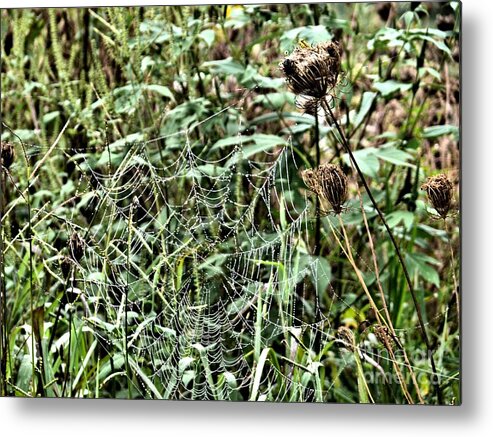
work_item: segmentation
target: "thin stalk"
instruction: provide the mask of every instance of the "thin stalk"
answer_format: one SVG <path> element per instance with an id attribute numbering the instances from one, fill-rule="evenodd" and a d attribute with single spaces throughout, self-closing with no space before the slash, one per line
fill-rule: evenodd
<path id="1" fill-rule="evenodd" d="M 394 247 L 400 264 L 403 270 L 404 274 L 417 314 L 421 330 L 422 337 L 427 349 L 433 373 L 433 383 L 435 387 L 438 403 L 442 403 L 441 389 L 440 391 L 438 376 L 431 346 L 426 330 L 425 325 L 419 304 L 409 274 L 399 247 L 391 230 L 383 214 L 374 198 L 367 182 L 352 152 L 344 134 L 337 121 L 326 99 L 322 99 L 322 105 L 326 113 L 329 123 L 334 125 L 342 141 L 344 147 L 349 156 L 350 160 L 357 172 L 360 178 L 372 204 L 380 218 L 385 228 Z"/>
<path id="2" fill-rule="evenodd" d="M 125 364 L 125 368 L 127 379 L 128 399 L 131 399 L 131 377 L 129 361 L 128 348 L 128 303 L 129 281 L 129 273 L 131 265 L 130 261 L 131 255 L 131 241 L 132 237 L 133 215 L 134 203 L 132 203 L 130 207 L 129 216 L 129 233 L 127 243 L 127 257 L 126 280 L 126 284 L 124 298 L 124 309 L 125 313 L 124 320 L 124 344 Z"/>
<path id="3" fill-rule="evenodd" d="M 319 196 L 316 196 L 316 213 L 315 234 L 314 255 L 316 256 L 320 255 L 321 247 L 321 222 L 320 205 L 320 201 Z M 316 148 L 316 167 L 320 166 L 320 147 L 319 128 L 318 111 L 316 109 L 315 118 L 314 140 Z M 318 103 L 316 108 L 318 109 Z"/>
<path id="4" fill-rule="evenodd" d="M 4 228 L 2 224 L 0 228 L 0 329 L 1 333 L 0 338 L 0 396 L 7 396 L 7 367 L 8 347 L 7 324 L 7 298 L 6 294 L 4 261 L 3 257 L 4 247 Z M 2 199 L 0 199 L 0 226 L 3 219 L 3 214 L 6 189 L 6 175 L 7 169 L 2 166 L 0 160 L 0 191 L 2 194 Z"/>
<path id="5" fill-rule="evenodd" d="M 376 280 L 379 291 L 382 304 L 387 321 L 393 337 L 397 339 L 397 337 L 387 305 L 385 296 L 381 282 L 377 258 L 372 235 L 370 231 L 366 214 L 364 210 L 363 201 L 359 185 L 357 185 L 357 191 L 365 227 L 368 237 L 369 244 L 373 262 Z M 420 403 L 424 404 L 420 389 L 414 372 L 408 358 L 404 347 L 402 347 L 403 356 L 408 369 Z"/>
<path id="6" fill-rule="evenodd" d="M 65 392 L 67 387 L 67 382 L 69 379 L 71 375 L 70 369 L 71 361 L 71 357 L 72 335 L 72 329 L 73 323 L 72 316 L 73 310 L 70 306 L 68 310 L 69 312 L 69 339 L 68 344 L 67 359 L 63 386 L 62 393 L 61 397 L 63 398 L 65 396 Z M 68 383 L 69 387 L 71 386 L 70 382 L 69 384 Z"/>
<path id="7" fill-rule="evenodd" d="M 451 271 L 453 280 L 454 288 L 453 292 L 455 296 L 456 300 L 456 306 L 458 326 L 460 326 L 460 305 L 458 289 L 458 284 L 455 272 L 455 259 L 454 252 L 452 244 L 451 232 L 449 229 L 445 218 L 443 219 L 444 223 L 445 229 L 447 233 L 447 237 L 449 250 L 451 259 Z"/>
<path id="8" fill-rule="evenodd" d="M 339 223 L 342 231 L 346 248 L 344 248 L 340 240 L 335 233 L 335 232 L 332 226 L 331 229 L 340 246 L 350 263 L 369 301 L 370 305 L 374 312 L 378 323 L 382 327 L 384 324 L 377 306 L 372 297 L 365 282 L 361 272 L 357 266 L 353 256 L 349 240 L 341 214 L 338 214 Z M 389 350 L 394 368 L 398 376 L 399 382 L 405 397 L 409 404 L 415 404 L 406 386 L 404 378 L 393 353 L 391 350 Z"/>

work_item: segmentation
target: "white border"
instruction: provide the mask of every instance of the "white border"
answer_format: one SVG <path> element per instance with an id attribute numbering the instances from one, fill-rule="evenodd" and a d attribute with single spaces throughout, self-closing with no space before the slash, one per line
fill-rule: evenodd
<path id="1" fill-rule="evenodd" d="M 259 437 L 271 434 L 280 437 L 287 435 L 306 436 L 413 436 L 479 436 L 490 435 L 493 424 L 492 348 L 493 334 L 493 295 L 492 260 L 493 164 L 493 66 L 492 57 L 493 1 L 463 0 L 463 78 L 462 82 L 463 118 L 462 168 L 463 254 L 463 405 L 459 407 L 432 407 L 360 406 L 305 404 L 255 404 L 245 403 L 79 400 L 57 400 L 0 399 L 0 434 L 4 436 L 90 436 L 104 434 L 111 436 L 198 436 Z M 17 7 L 106 6 L 180 4 L 185 1 L 159 1 L 85 0 L 37 1 L 18 0 L 1 6 Z M 219 1 L 215 3 L 235 3 Z"/>

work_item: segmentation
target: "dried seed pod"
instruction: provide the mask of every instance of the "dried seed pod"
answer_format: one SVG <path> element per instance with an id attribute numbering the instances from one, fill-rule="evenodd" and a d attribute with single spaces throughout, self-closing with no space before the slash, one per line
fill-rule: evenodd
<path id="1" fill-rule="evenodd" d="M 342 206 L 347 199 L 348 193 L 348 183 L 346 175 L 343 172 L 340 167 L 332 164 L 323 164 L 317 169 L 318 179 L 320 186 L 320 195 L 330 203 L 335 213 L 338 214 L 342 212 Z"/>
<path id="2" fill-rule="evenodd" d="M 70 258 L 66 256 L 64 256 L 59 262 L 60 268 L 62 272 L 64 279 L 66 279 L 69 277 L 72 264 L 72 262 Z"/>
<path id="3" fill-rule="evenodd" d="M 295 100 L 295 104 L 297 108 L 303 111 L 303 113 L 308 114 L 313 116 L 317 116 L 320 108 L 320 100 L 316 98 L 303 95 L 298 95 Z"/>
<path id="4" fill-rule="evenodd" d="M 306 186 L 318 195 L 323 199 L 330 203 L 335 213 L 338 214 L 342 212 L 342 206 L 347 199 L 348 193 L 348 181 L 346 176 L 343 172 L 340 167 L 332 164 L 326 163 L 313 170 L 311 169 L 301 171 L 301 176 Z"/>
<path id="5" fill-rule="evenodd" d="M 356 350 L 356 346 L 353 332 L 348 328 L 345 326 L 340 326 L 337 331 L 336 334 L 336 340 L 341 346 L 342 347 L 347 349 L 353 352 Z"/>
<path id="6" fill-rule="evenodd" d="M 14 147 L 12 143 L 2 141 L 1 144 L 1 160 L 2 166 L 6 168 L 7 170 L 11 166 L 14 160 L 15 154 Z"/>
<path id="7" fill-rule="evenodd" d="M 73 260 L 78 261 L 83 257 L 84 253 L 84 243 L 82 239 L 78 233 L 77 232 L 73 232 L 70 238 L 69 247 L 70 247 L 70 251 Z"/>
<path id="8" fill-rule="evenodd" d="M 420 188 L 425 191 L 430 202 L 442 218 L 446 218 L 447 215 L 452 205 L 453 189 L 454 188 L 452 183 L 444 173 L 429 178 Z"/>
<path id="9" fill-rule="evenodd" d="M 313 191 L 314 193 L 319 194 L 320 190 L 320 185 L 318 179 L 318 175 L 316 169 L 315 171 L 311 169 L 307 169 L 302 171 L 301 172 L 301 176 L 303 181 L 309 190 Z"/>
<path id="10" fill-rule="evenodd" d="M 373 328 L 373 331 L 378 341 L 389 351 L 390 351 L 394 350 L 395 346 L 395 342 L 389 330 L 386 326 L 378 325 Z"/>
<path id="11" fill-rule="evenodd" d="M 312 46 L 308 46 L 298 47 L 278 65 L 286 77 L 287 83 L 292 92 L 296 94 L 300 94 L 320 99 L 326 96 L 327 93 L 336 85 L 341 64 L 341 46 L 336 42 L 329 41 Z"/>

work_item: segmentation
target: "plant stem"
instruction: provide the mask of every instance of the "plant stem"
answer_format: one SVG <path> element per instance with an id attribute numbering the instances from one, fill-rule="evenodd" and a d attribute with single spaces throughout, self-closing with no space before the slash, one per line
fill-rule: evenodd
<path id="1" fill-rule="evenodd" d="M 433 381 L 437 397 L 438 403 L 442 403 L 441 389 L 440 391 L 438 376 L 431 346 L 426 330 L 419 303 L 416 296 L 409 274 L 399 247 L 391 230 L 382 212 L 378 206 L 375 200 L 367 182 L 352 152 L 344 134 L 337 121 L 325 97 L 322 101 L 322 105 L 325 111 L 330 117 L 329 121 L 334 125 L 342 141 L 344 147 L 362 182 L 372 204 L 380 218 L 384 226 L 395 249 L 399 261 L 402 267 L 404 274 L 417 314 L 421 330 L 421 334 L 426 347 L 433 373 Z"/>
<path id="2" fill-rule="evenodd" d="M 385 326 L 380 315 L 380 312 L 370 293 L 360 270 L 357 266 L 353 256 L 349 240 L 341 214 L 338 214 L 339 222 L 343 235 L 346 248 L 345 250 L 331 225 L 331 229 L 340 246 L 350 263 L 368 299 L 371 308 L 373 309 L 378 325 Z M 410 405 L 411 404 L 415 404 L 406 386 L 404 378 L 393 353 L 393 351 L 389 350 L 392 360 L 393 365 L 398 377 L 400 386 L 401 386 L 403 393 Z M 421 396 L 419 396 L 421 402 Z"/>
<path id="3" fill-rule="evenodd" d="M 460 326 L 460 306 L 459 295 L 458 291 L 459 289 L 455 272 L 455 258 L 452 243 L 451 231 L 449 231 L 447 223 L 445 218 L 443 219 L 444 223 L 445 229 L 447 233 L 448 244 L 450 253 L 451 260 L 450 265 L 451 263 L 451 271 L 453 280 L 454 288 L 453 294 L 455 295 L 458 326 Z"/>
<path id="4" fill-rule="evenodd" d="M 316 196 L 316 215 L 315 234 L 314 255 L 316 256 L 320 255 L 321 247 L 321 226 L 320 205 L 320 201 L 319 196 Z M 315 116 L 315 121 L 314 140 L 316 148 L 316 167 L 320 166 L 320 155 L 319 132 L 318 109 L 318 103 L 317 108 Z"/>
<path id="5" fill-rule="evenodd" d="M 381 282 L 379 270 L 375 248 L 373 242 L 373 238 L 370 231 L 366 214 L 364 210 L 363 199 L 359 185 L 357 185 L 357 189 L 360 206 L 369 242 L 370 249 L 372 256 L 376 280 L 378 287 L 382 304 L 387 321 L 388 326 L 394 339 L 397 339 L 397 337 L 392 321 Z M 404 347 L 401 347 L 405 363 L 407 367 L 417 394 L 420 403 L 424 405 L 424 400 L 422 397 L 420 389 L 413 370 Z"/>
<path id="6" fill-rule="evenodd" d="M 0 160 L 0 191 L 2 194 L 2 199 L 0 199 L 0 396 L 7 396 L 7 368 L 8 346 L 7 323 L 7 303 L 5 279 L 4 261 L 3 257 L 4 245 L 3 225 L 2 225 L 4 206 L 6 190 L 6 175 L 7 169 L 3 167 Z M 3 146 L 3 142 L 0 148 Z"/>

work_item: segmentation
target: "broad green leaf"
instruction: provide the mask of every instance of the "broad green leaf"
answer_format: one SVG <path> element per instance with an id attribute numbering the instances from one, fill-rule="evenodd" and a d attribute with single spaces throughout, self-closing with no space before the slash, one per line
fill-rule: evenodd
<path id="1" fill-rule="evenodd" d="M 395 211 L 387 215 L 386 219 L 388 224 L 390 228 L 393 228 L 402 222 L 406 230 L 410 230 L 413 226 L 415 214 L 409 211 Z"/>
<path id="2" fill-rule="evenodd" d="M 315 44 L 331 40 L 333 35 L 328 31 L 326 26 L 322 25 L 315 26 L 309 25 L 311 26 L 298 27 L 284 32 L 280 39 L 281 45 L 281 52 L 288 50 L 291 51 L 293 50 L 297 41 L 303 40 L 310 44 Z"/>
<path id="3" fill-rule="evenodd" d="M 433 258 L 417 253 L 408 253 L 405 255 L 408 262 L 411 275 L 417 274 L 426 281 L 431 283 L 438 287 L 440 286 L 440 280 L 438 272 L 429 264 L 435 264 L 439 262 Z"/>
<path id="4" fill-rule="evenodd" d="M 293 93 L 289 92 L 276 92 L 272 93 L 264 94 L 259 95 L 254 98 L 254 103 L 261 104 L 267 108 L 272 109 L 280 109 L 285 105 L 293 102 L 295 97 Z"/>
<path id="5" fill-rule="evenodd" d="M 389 80 L 384 82 L 377 82 L 372 85 L 378 91 L 385 97 L 390 95 L 398 91 L 403 92 L 410 90 L 412 87 L 412 83 L 406 83 L 398 82 L 393 80 Z"/>
<path id="6" fill-rule="evenodd" d="M 423 138 L 434 138 L 439 137 L 445 135 L 454 135 L 457 139 L 459 135 L 459 127 L 452 125 L 439 125 L 435 126 L 426 127 L 423 131 Z"/>
<path id="7" fill-rule="evenodd" d="M 406 11 L 400 18 L 400 20 L 403 20 L 406 26 L 406 28 L 409 28 L 415 18 L 415 12 L 413 11 Z"/>
<path id="8" fill-rule="evenodd" d="M 237 135 L 232 137 L 226 138 L 219 140 L 212 146 L 210 150 L 212 151 L 233 145 L 238 145 L 246 143 L 253 141 L 253 140 L 252 136 L 247 136 Z"/>
<path id="9" fill-rule="evenodd" d="M 145 89 L 155 92 L 174 101 L 174 96 L 173 94 L 168 87 L 160 85 L 152 84 L 151 85 L 147 85 L 146 84 Z"/>
<path id="10" fill-rule="evenodd" d="M 260 134 L 256 134 L 251 137 L 255 144 L 247 146 L 243 148 L 243 158 L 248 159 L 254 155 L 261 152 L 266 152 L 272 149 L 277 146 L 284 145 L 286 144 L 286 141 L 282 138 L 275 135 Z"/>
<path id="11" fill-rule="evenodd" d="M 60 111 L 55 111 L 45 114 L 42 118 L 42 120 L 43 124 L 47 124 L 49 123 L 58 117 L 59 117 L 60 113 Z"/>
<path id="12" fill-rule="evenodd" d="M 359 166 L 361 170 L 364 174 L 373 178 L 376 178 L 380 165 L 379 161 L 375 153 L 375 148 L 367 148 L 353 152 L 354 157 Z M 350 159 L 348 154 L 344 154 L 342 158 L 348 166 L 350 164 Z"/>
<path id="13" fill-rule="evenodd" d="M 360 108 L 357 114 L 353 120 L 353 125 L 358 126 L 362 123 L 365 117 L 370 109 L 377 94 L 378 93 L 372 92 L 365 92 L 362 97 L 361 102 Z"/>
<path id="14" fill-rule="evenodd" d="M 395 147 L 391 146 L 392 147 L 381 147 L 375 150 L 375 155 L 379 158 L 383 160 L 399 166 L 416 167 L 407 161 L 414 159 L 412 155 L 402 150 L 400 150 Z"/>
<path id="15" fill-rule="evenodd" d="M 215 34 L 214 30 L 210 29 L 206 29 L 199 33 L 199 37 L 203 39 L 206 43 L 208 47 L 211 47 L 215 39 Z"/>
<path id="16" fill-rule="evenodd" d="M 230 57 L 222 60 L 210 61 L 202 63 L 202 68 L 210 69 L 211 72 L 217 74 L 222 74 L 233 75 L 237 76 L 243 74 L 245 70 L 244 66 Z"/>

